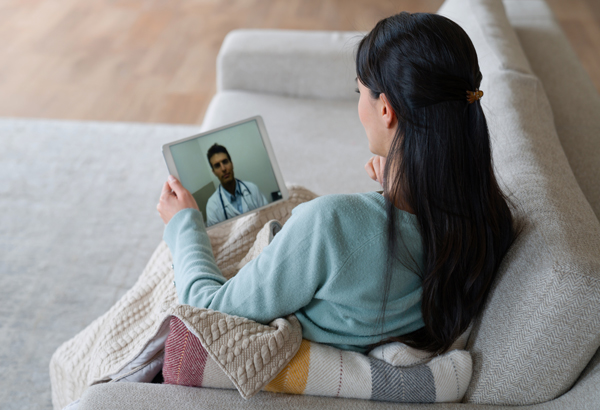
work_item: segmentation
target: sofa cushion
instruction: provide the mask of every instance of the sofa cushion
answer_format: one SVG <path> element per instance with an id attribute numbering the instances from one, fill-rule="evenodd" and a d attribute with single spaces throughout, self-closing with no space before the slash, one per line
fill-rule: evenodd
<path id="1" fill-rule="evenodd" d="M 567 391 L 575 381 L 598 347 L 600 339 L 600 224 L 575 179 L 557 136 L 549 103 L 539 80 L 533 75 L 516 36 L 507 19 L 502 3 L 494 0 L 447 0 L 440 12 L 462 25 L 472 39 L 477 50 L 484 79 L 481 88 L 485 93 L 482 104 L 486 113 L 493 142 L 494 159 L 499 179 L 515 204 L 515 215 L 523 226 L 523 230 L 503 262 L 483 313 L 475 325 L 469 345 L 474 358 L 474 376 L 466 396 L 468 402 L 499 404 L 530 404 L 549 400 Z"/>
<path id="2" fill-rule="evenodd" d="M 244 400 L 236 391 L 210 388 L 197 389 L 171 385 L 156 385 L 145 383 L 107 383 L 93 386 L 87 390 L 79 403 L 77 410 L 111 410 L 119 408 L 131 410 L 161 410 L 167 408 L 173 410 L 204 409 L 226 409 L 243 408 L 247 410 L 269 410 L 273 409 L 300 410 L 310 410 L 322 408 L 341 410 L 420 410 L 499 410 L 497 406 L 457 403 L 415 404 L 403 404 L 323 397 L 289 395 L 260 392 L 250 400 Z M 585 371 L 575 387 L 566 394 L 553 401 L 538 405 L 524 408 L 519 406 L 509 406 L 500 408 L 507 410 L 556 410 L 589 408 L 600 401 L 600 391 L 597 386 L 600 382 L 600 351 Z"/>
<path id="3" fill-rule="evenodd" d="M 88 389 L 79 403 L 77 410 L 113 410 L 117 409 L 138 410 L 206 410 L 229 409 L 260 410 L 313 410 L 317 409 L 340 410 L 413 410 L 417 408 L 421 410 L 498 410 L 490 407 L 483 409 L 479 406 L 460 403 L 413 404 L 403 403 L 395 403 L 326 397 L 259 392 L 251 400 L 244 400 L 237 391 L 233 390 L 206 388 L 192 388 L 183 386 L 163 384 L 135 383 L 108 383 L 93 386 Z M 557 406 L 542 410 L 561 410 Z"/>
<path id="4" fill-rule="evenodd" d="M 366 192 L 380 189 L 379 185 L 368 177 L 363 166 L 372 155 L 369 150 L 365 132 L 358 118 L 357 109 L 358 99 L 330 101 L 315 99 L 301 99 L 239 91 L 219 92 L 210 103 L 202 126 L 203 130 L 218 127 L 231 122 L 257 115 L 263 116 L 278 164 L 286 181 L 306 186 L 318 194 Z"/>
<path id="5" fill-rule="evenodd" d="M 284 30 L 257 30 L 247 29 L 233 31 L 226 36 L 217 59 L 217 92 L 229 90 L 241 90 L 305 98 L 340 99 L 355 99 L 353 83 L 356 76 L 353 63 L 353 50 L 361 36 L 358 32 L 305 31 Z"/>

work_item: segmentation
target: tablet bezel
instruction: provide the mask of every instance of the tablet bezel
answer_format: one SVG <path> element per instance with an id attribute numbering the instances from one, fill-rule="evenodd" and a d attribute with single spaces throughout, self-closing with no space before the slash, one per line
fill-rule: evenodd
<path id="1" fill-rule="evenodd" d="M 187 141 L 199 138 L 248 122 L 255 121 L 258 127 L 262 142 L 266 150 L 275 178 L 282 196 L 281 199 L 273 201 L 266 205 L 228 219 L 205 228 L 209 230 L 235 220 L 239 218 L 267 208 L 282 201 L 289 199 L 289 193 L 286 186 L 273 151 L 264 122 L 261 116 L 254 116 L 207 131 L 162 145 L 162 151 L 169 173 L 174 176 L 180 181 L 180 178 L 170 148 L 173 145 L 179 144 Z"/>

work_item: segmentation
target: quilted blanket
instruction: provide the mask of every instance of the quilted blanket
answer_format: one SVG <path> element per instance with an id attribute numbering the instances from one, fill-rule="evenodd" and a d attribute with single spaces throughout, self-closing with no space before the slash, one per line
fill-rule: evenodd
<path id="1" fill-rule="evenodd" d="M 241 318 L 227 318 L 221 313 L 208 311 L 192 315 L 186 312 L 196 312 L 193 307 L 179 305 L 173 283 L 172 259 L 168 248 L 163 241 L 156 249 L 137 282 L 109 311 L 94 321 L 80 333 L 60 346 L 53 355 L 50 364 L 53 408 L 59 410 L 79 399 L 89 386 L 99 383 L 122 381 L 150 381 L 161 368 L 165 342 L 169 332 L 170 317 L 177 316 L 191 327 L 196 326 L 211 329 L 212 342 L 209 347 L 218 363 L 221 343 L 229 343 L 229 338 L 221 335 L 227 332 L 236 332 L 241 325 L 242 332 L 250 322 Z M 210 230 L 209 235 L 217 264 L 226 278 L 234 276 L 245 263 L 257 256 L 269 240 L 271 220 L 277 220 L 284 224 L 291 215 L 291 210 L 299 204 L 315 198 L 315 194 L 301 187 L 289 185 L 290 198 L 276 205 Z M 292 321 L 281 319 L 266 327 L 253 347 L 227 364 L 224 369 L 237 377 L 238 363 L 249 358 L 243 355 L 255 355 L 253 350 L 269 344 L 270 337 L 278 333 L 289 332 L 285 347 L 287 351 L 281 349 L 277 358 L 262 370 L 275 378 L 276 373 L 270 366 L 279 365 L 280 357 L 288 357 L 280 366 L 285 366 L 300 346 L 301 327 L 292 317 Z"/>
<path id="2" fill-rule="evenodd" d="M 455 343 L 456 349 L 440 356 L 434 357 L 400 343 L 384 344 L 366 355 L 351 351 L 346 351 L 306 340 L 302 340 L 295 354 L 286 366 L 281 369 L 281 364 L 288 362 L 287 356 L 276 360 L 277 365 L 265 373 L 263 368 L 273 364 L 273 358 L 285 345 L 289 336 L 287 331 L 277 333 L 270 337 L 269 344 L 262 346 L 262 350 L 254 349 L 254 356 L 244 362 L 239 360 L 237 373 L 224 372 L 221 367 L 250 347 L 255 337 L 268 327 L 251 325 L 241 333 L 237 332 L 227 346 L 223 343 L 220 351 L 221 357 L 217 362 L 207 346 L 207 337 L 197 337 L 197 328 L 173 316 L 170 326 L 170 333 L 167 339 L 163 372 L 165 383 L 190 386 L 228 389 L 237 388 L 245 399 L 261 389 L 271 392 L 378 400 L 382 401 L 427 403 L 436 402 L 456 402 L 462 399 L 471 377 L 471 358 L 468 352 L 458 349 L 465 346 L 466 334 Z M 299 343 L 294 334 L 292 343 Z M 205 331 L 209 339 L 212 331 Z"/>
<path id="3" fill-rule="evenodd" d="M 277 319 L 266 325 L 211 310 L 178 304 L 174 286 L 170 252 L 164 242 L 159 245 L 138 281 L 110 310 L 57 350 L 49 363 L 54 409 L 61 409 L 80 398 L 87 387 L 99 383 L 126 381 L 149 382 L 163 368 L 176 368 L 176 384 L 237 389 L 245 399 L 262 390 L 278 392 L 409 402 L 459 401 L 463 396 L 471 377 L 471 357 L 466 351 L 456 350 L 435 358 L 398 343 L 380 346 L 368 356 L 302 340 L 302 329 L 294 315 Z M 289 200 L 210 231 L 209 235 L 217 263 L 225 276 L 230 278 L 249 261 L 256 257 L 269 242 L 279 224 L 275 220 L 285 223 L 296 205 L 317 197 L 311 191 L 291 186 Z M 457 349 L 464 346 L 464 339 L 457 341 Z M 177 348 L 169 353 L 169 345 Z"/>

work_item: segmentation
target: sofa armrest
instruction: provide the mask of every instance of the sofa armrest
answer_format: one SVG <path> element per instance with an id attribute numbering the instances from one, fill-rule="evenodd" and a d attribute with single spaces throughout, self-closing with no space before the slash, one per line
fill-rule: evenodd
<path id="1" fill-rule="evenodd" d="M 217 90 L 239 90 L 307 98 L 334 99 L 356 99 L 355 88 L 354 50 L 362 35 L 356 32 L 306 31 L 274 30 L 234 30 L 227 35 L 220 50 L 217 60 Z"/>

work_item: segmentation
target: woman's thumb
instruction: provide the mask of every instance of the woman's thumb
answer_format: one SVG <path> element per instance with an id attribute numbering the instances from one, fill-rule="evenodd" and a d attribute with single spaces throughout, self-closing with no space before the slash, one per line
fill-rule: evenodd
<path id="1" fill-rule="evenodd" d="M 169 185 L 178 197 L 183 187 L 182 186 L 179 180 L 173 176 L 169 174 L 168 181 Z"/>

